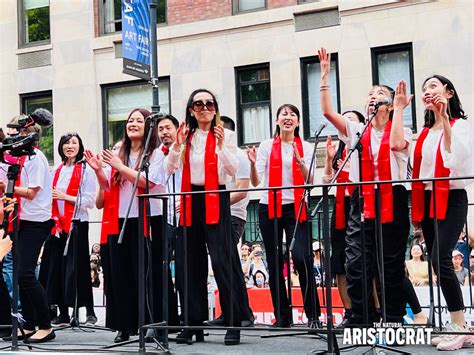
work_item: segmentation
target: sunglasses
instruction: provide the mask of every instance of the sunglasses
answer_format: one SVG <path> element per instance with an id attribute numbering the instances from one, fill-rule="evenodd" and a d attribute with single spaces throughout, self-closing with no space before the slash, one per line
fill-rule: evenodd
<path id="1" fill-rule="evenodd" d="M 195 100 L 192 104 L 192 107 L 194 111 L 199 112 L 203 110 L 205 106 L 208 111 L 215 111 L 216 107 L 215 102 L 211 100 L 204 102 L 200 100 L 196 101 Z"/>
<path id="2" fill-rule="evenodd" d="M 61 140 L 62 139 L 69 137 L 71 138 L 74 137 L 79 137 L 78 133 L 76 132 L 69 132 L 64 134 L 61 136 Z"/>

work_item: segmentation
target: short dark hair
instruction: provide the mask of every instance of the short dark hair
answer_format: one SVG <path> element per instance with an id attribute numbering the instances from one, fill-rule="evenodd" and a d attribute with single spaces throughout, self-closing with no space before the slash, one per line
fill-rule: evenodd
<path id="1" fill-rule="evenodd" d="M 75 164 L 83 159 L 84 150 L 84 146 L 81 138 L 78 133 L 74 132 L 70 132 L 61 136 L 58 146 L 58 152 L 60 156 L 63 163 L 67 163 L 67 158 L 64 153 L 62 148 L 72 137 L 76 137 L 78 139 L 79 143 L 79 150 L 74 162 Z"/>
<path id="2" fill-rule="evenodd" d="M 230 117 L 226 116 L 221 116 L 221 121 L 223 124 L 224 128 L 226 128 L 232 131 L 235 131 L 235 123 Z"/>
<path id="3" fill-rule="evenodd" d="M 168 115 L 165 115 L 158 120 L 158 124 L 156 125 L 159 125 L 159 123 L 165 120 L 170 120 L 175 127 L 178 128 L 179 126 L 179 122 L 175 117 L 170 114 L 166 114 Z"/>

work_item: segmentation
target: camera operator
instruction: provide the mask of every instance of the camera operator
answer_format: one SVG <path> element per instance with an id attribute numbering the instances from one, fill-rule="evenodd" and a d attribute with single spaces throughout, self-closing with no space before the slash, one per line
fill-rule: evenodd
<path id="1" fill-rule="evenodd" d="M 44 154 L 38 149 L 34 147 L 34 156 L 22 156 L 18 158 L 12 156 L 8 157 L 9 164 L 19 164 L 21 169 L 14 190 L 14 194 L 20 202 L 18 208 L 19 225 L 17 251 L 19 272 L 19 288 L 25 322 L 24 327 L 25 334 L 31 343 L 40 343 L 54 339 L 55 335 L 50 323 L 48 303 L 45 291 L 35 276 L 35 270 L 40 252 L 42 246 L 53 225 L 51 217 L 52 195 L 51 187 L 52 183 L 48 162 Z M 31 133 L 41 133 L 41 128 L 36 124 L 26 128 L 20 128 L 18 121 L 20 117 L 16 117 L 11 122 L 10 127 L 16 124 L 19 136 L 27 136 Z M 19 335 L 18 339 L 23 339 L 23 336 Z M 8 337 L 3 340 L 12 340 Z M 10 136 L 13 133 L 10 128 Z"/>

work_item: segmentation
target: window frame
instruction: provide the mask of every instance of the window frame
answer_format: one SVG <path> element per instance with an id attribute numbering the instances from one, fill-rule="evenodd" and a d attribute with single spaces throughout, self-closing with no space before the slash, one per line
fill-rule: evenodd
<path id="1" fill-rule="evenodd" d="M 406 43 L 402 43 L 383 46 L 375 47 L 371 48 L 371 58 L 372 80 L 373 85 L 379 84 L 379 79 L 377 59 L 378 55 L 393 53 L 404 51 L 408 51 L 409 57 L 410 90 L 413 95 L 415 94 L 415 81 L 414 72 L 413 49 L 413 45 L 411 41 Z M 416 106 L 415 97 L 411 100 L 412 128 L 411 126 L 412 132 L 417 133 L 416 114 Z"/>
<path id="2" fill-rule="evenodd" d="M 319 64 L 320 62 L 318 56 L 310 56 L 301 58 L 300 57 L 301 74 L 302 96 L 302 115 L 303 131 L 304 139 L 311 142 L 314 142 L 314 138 L 310 129 L 309 95 L 308 81 L 308 77 L 307 64 Z M 331 103 L 336 105 L 337 106 L 332 108 L 337 112 L 341 112 L 340 82 L 339 73 L 339 62 L 338 53 L 331 53 L 331 61 L 335 61 L 336 87 L 336 92 L 337 98 L 336 103 Z M 322 134 L 320 138 L 328 136 L 323 134 Z M 319 91 L 317 94 L 319 95 Z"/>
<path id="3" fill-rule="evenodd" d="M 28 114 L 32 112 L 25 112 L 26 105 L 26 101 L 30 99 L 39 99 L 48 97 L 51 97 L 51 105 L 53 105 L 53 94 L 52 90 L 46 90 L 42 91 L 32 92 L 21 94 L 19 95 L 20 107 L 20 112 L 23 114 Z M 54 165 L 54 157 L 56 149 L 55 145 L 54 134 L 54 120 L 51 127 L 53 127 L 52 132 L 53 144 L 52 151 L 53 155 L 51 158 L 51 160 L 47 157 L 49 164 Z M 54 118 L 54 106 L 51 113 Z"/>
<path id="4" fill-rule="evenodd" d="M 253 9 L 248 10 L 244 10 L 240 11 L 239 8 L 239 0 L 232 0 L 232 13 L 233 15 L 244 14 L 260 11 L 263 11 L 268 9 L 268 0 L 264 0 L 264 7 Z"/>
<path id="5" fill-rule="evenodd" d="M 106 23 L 104 13 L 105 15 L 104 6 L 104 0 L 98 0 L 98 4 L 99 26 L 99 32 L 100 36 L 106 36 L 110 35 L 119 34 L 123 32 L 121 31 L 107 32 L 105 30 Z M 161 1 L 165 1 L 165 22 L 159 23 L 157 23 L 157 27 L 166 26 L 168 23 L 168 0 L 163 0 Z M 107 22 L 107 24 L 120 22 L 122 21 L 121 17 L 119 20 L 116 20 Z M 114 0 L 109 0 L 112 1 Z"/>
<path id="6" fill-rule="evenodd" d="M 273 132 L 272 121 L 272 111 L 271 88 L 271 69 L 269 61 L 264 63 L 254 64 L 250 65 L 240 66 L 234 68 L 235 75 L 236 95 L 236 99 L 237 133 L 238 143 L 239 147 L 243 147 L 255 145 L 255 146 L 259 146 L 260 142 L 254 142 L 244 143 L 244 136 L 243 121 L 242 108 L 257 107 L 261 105 L 255 104 L 241 104 L 241 90 L 240 92 L 241 85 L 239 77 L 240 72 L 247 70 L 253 69 L 268 68 L 269 74 L 269 94 L 270 100 L 268 100 L 270 113 L 269 117 L 270 129 L 270 138 Z M 268 101 L 261 101 L 258 103 L 264 103 Z"/>
<path id="7" fill-rule="evenodd" d="M 107 91 L 111 89 L 135 86 L 140 85 L 149 84 L 149 82 L 145 80 L 131 80 L 133 81 L 119 82 L 101 85 L 101 95 L 102 117 L 102 134 L 103 148 L 108 150 L 110 146 L 110 142 L 108 142 L 108 129 L 109 127 L 107 113 Z M 158 85 L 165 80 L 167 80 L 169 89 L 168 95 L 168 99 L 170 110 L 169 114 L 171 114 L 172 109 L 171 104 L 171 81 L 169 76 L 164 76 L 159 78 Z M 151 84 L 150 86 L 152 91 Z"/>
<path id="8" fill-rule="evenodd" d="M 18 32 L 18 48 L 26 48 L 44 45 L 51 44 L 51 8 L 49 11 L 49 19 L 48 17 L 49 25 L 49 39 L 27 43 L 25 43 L 25 29 L 23 25 L 24 23 L 24 0 L 17 0 L 17 10 Z M 50 0 L 48 0 L 49 6 L 48 4 L 49 9 L 51 6 Z"/>

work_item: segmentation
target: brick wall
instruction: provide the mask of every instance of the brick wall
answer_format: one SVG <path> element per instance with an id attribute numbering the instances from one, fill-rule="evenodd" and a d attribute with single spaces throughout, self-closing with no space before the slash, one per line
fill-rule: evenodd
<path id="1" fill-rule="evenodd" d="M 271 9 L 272 8 L 276 8 L 281 7 L 294 5 L 298 4 L 298 0 L 267 0 L 267 8 Z"/>
<path id="2" fill-rule="evenodd" d="M 95 37 L 99 37 L 100 35 L 100 28 L 99 9 L 99 0 L 94 0 L 94 22 L 93 20 L 94 26 L 94 35 Z"/>
<path id="3" fill-rule="evenodd" d="M 168 25 L 172 25 L 191 22 L 199 21 L 233 15 L 232 14 L 232 0 L 167 0 L 168 13 L 167 11 L 168 19 Z"/>

